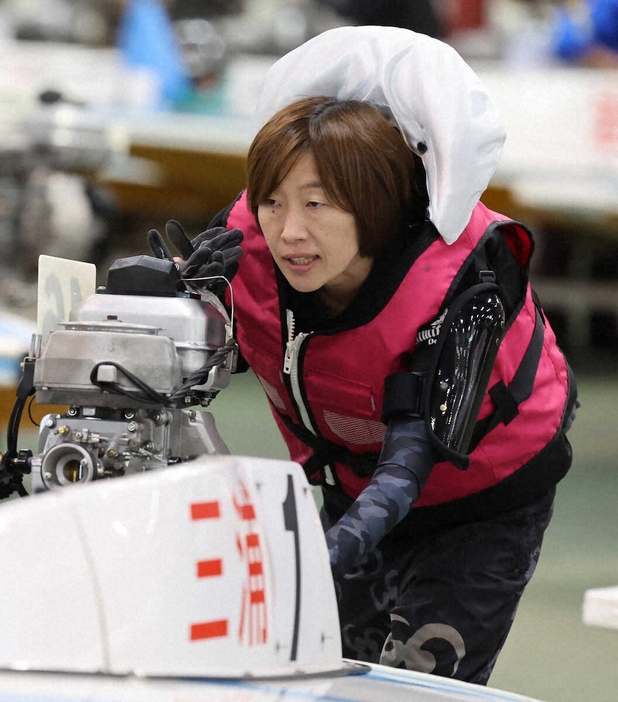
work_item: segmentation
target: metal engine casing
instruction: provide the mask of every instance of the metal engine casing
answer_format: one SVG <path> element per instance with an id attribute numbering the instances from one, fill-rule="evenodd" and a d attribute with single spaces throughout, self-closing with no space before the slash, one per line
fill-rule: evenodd
<path id="1" fill-rule="evenodd" d="M 104 294 L 93 294 L 70 312 L 69 322 L 63 324 L 64 328 L 51 333 L 36 362 L 34 379 L 37 402 L 45 404 L 63 404 L 105 407 L 117 407 L 119 398 L 104 392 L 90 381 L 90 373 L 96 363 L 114 361 L 161 393 L 168 394 L 192 373 L 204 366 L 211 354 L 225 344 L 230 320 L 220 301 L 212 293 L 204 293 L 203 298 Z M 206 384 L 194 387 L 197 392 L 216 392 L 228 386 L 233 368 L 233 358 L 213 369 Z M 141 407 L 142 403 L 124 397 L 122 407 Z M 121 386 L 132 387 L 119 375 L 116 380 Z"/>
<path id="2" fill-rule="evenodd" d="M 92 294 L 71 311 L 69 320 L 50 333 L 35 362 L 34 381 L 37 403 L 70 405 L 66 414 L 49 414 L 42 420 L 37 454 L 31 460 L 33 493 L 84 482 L 161 468 L 206 454 L 229 454 L 228 448 L 219 435 L 211 413 L 190 409 L 193 404 L 207 406 L 217 392 L 229 384 L 235 361 L 234 352 L 209 371 L 206 382 L 192 387 L 190 396 L 174 402 L 170 406 L 109 391 L 91 382 L 91 374 L 98 363 L 109 363 L 98 368 L 98 380 L 111 381 L 129 392 L 137 389 L 115 367 L 122 367 L 166 398 L 194 373 L 204 367 L 213 353 L 220 349 L 229 338 L 230 322 L 225 308 L 213 294 L 206 292 L 200 298 L 194 295 L 179 295 L 175 297 L 108 294 Z"/>

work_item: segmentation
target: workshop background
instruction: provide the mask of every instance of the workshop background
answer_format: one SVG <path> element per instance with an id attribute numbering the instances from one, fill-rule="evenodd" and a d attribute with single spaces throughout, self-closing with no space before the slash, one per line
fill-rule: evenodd
<path id="1" fill-rule="evenodd" d="M 511 634 L 489 684 L 550 702 L 614 702 L 618 697 L 618 631 L 583 625 L 582 604 L 586 589 L 618 585 L 618 435 L 618 8 L 607 14 L 602 33 L 591 32 L 590 8 L 605 3 L 547 0 L 431 0 L 387 3 L 336 0 L 6 0 L 0 3 L 0 424 L 3 434 L 13 402 L 20 364 L 36 326 L 37 260 L 43 254 L 95 263 L 101 284 L 113 259 L 147 251 L 146 233 L 174 217 L 195 235 L 244 187 L 244 156 L 255 130 L 251 117 L 262 77 L 276 58 L 327 28 L 351 23 L 399 24 L 440 37 L 458 49 L 486 83 L 500 111 L 508 136 L 501 164 L 482 200 L 489 206 L 529 225 L 538 244 L 531 278 L 578 378 L 582 406 L 571 434 L 575 457 L 573 469 L 559 486 L 556 509 L 535 578 L 525 594 Z M 234 454 L 288 458 L 256 379 L 250 373 L 236 376 L 210 407 L 220 432 Z M 36 431 L 25 417 L 21 425 L 28 440 L 36 443 Z M 41 417 L 46 409 L 34 407 L 33 415 Z"/>

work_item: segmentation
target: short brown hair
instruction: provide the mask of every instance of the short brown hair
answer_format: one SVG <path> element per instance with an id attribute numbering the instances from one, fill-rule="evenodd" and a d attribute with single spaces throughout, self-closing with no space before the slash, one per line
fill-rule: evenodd
<path id="1" fill-rule="evenodd" d="M 376 256 L 397 236 L 404 219 L 411 210 L 418 210 L 421 200 L 415 179 L 415 158 L 400 133 L 380 110 L 369 103 L 353 100 L 342 101 L 326 97 L 311 97 L 292 103 L 274 115 L 256 136 L 249 150 L 247 162 L 247 191 L 249 205 L 256 217 L 258 205 L 266 200 L 278 186 L 298 158 L 307 153 L 312 153 L 323 188 L 338 207 L 354 215 L 359 235 L 359 251 L 362 256 Z"/>

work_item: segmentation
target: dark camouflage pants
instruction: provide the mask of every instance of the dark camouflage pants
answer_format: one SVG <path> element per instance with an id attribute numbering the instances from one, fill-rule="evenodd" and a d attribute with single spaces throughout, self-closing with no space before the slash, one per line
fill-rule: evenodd
<path id="1" fill-rule="evenodd" d="M 362 569 L 336 583 L 340 615 L 344 657 L 435 674 L 481 684 L 486 683 L 512 624 L 520 598 L 536 567 L 545 530 L 551 518 L 554 493 L 549 494 L 531 504 L 485 521 L 468 524 L 422 538 L 408 545 L 386 537 L 373 552 Z M 323 512 L 324 527 L 329 528 L 328 518 Z"/>

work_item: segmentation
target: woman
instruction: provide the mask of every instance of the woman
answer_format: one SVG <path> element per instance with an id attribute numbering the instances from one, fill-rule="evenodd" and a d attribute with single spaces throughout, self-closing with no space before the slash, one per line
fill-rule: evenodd
<path id="1" fill-rule="evenodd" d="M 249 150 L 247 190 L 211 224 L 218 228 L 199 236 L 194 257 L 205 261 L 203 250 L 221 248 L 220 264 L 244 234 L 240 264 L 233 283 L 238 342 L 242 354 L 263 385 L 292 459 L 303 464 L 310 481 L 323 487 L 322 515 L 339 600 L 344 656 L 486 683 L 510 627 L 519 599 L 535 567 L 552 508 L 555 486 L 570 467 L 571 453 L 565 433 L 576 397 L 568 366 L 526 280 L 533 242 L 526 228 L 484 207 L 478 200 L 496 165 L 504 136 L 479 81 L 449 46 L 401 29 L 366 27 L 331 30 L 282 59 L 266 78 L 260 111 L 265 122 Z M 187 263 L 194 275 L 205 271 Z"/>

